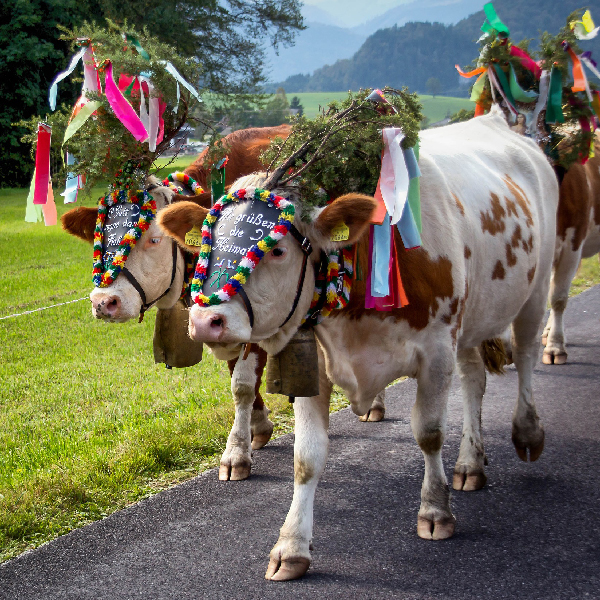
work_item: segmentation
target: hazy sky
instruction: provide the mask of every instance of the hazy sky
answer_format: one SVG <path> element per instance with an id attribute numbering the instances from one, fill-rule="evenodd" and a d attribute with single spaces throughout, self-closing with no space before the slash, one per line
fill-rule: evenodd
<path id="1" fill-rule="evenodd" d="M 411 2 L 416 0 L 304 0 L 304 4 L 308 5 L 315 6 L 332 14 L 347 26 L 355 26 L 367 21 L 381 14 L 394 7 Z"/>

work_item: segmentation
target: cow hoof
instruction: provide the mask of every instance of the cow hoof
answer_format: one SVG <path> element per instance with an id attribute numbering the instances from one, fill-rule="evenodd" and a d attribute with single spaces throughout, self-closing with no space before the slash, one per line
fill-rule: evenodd
<path id="1" fill-rule="evenodd" d="M 422 516 L 418 516 L 417 530 L 418 536 L 423 539 L 430 540 L 443 540 L 452 537 L 454 533 L 456 520 L 453 516 L 443 519 L 435 521 Z"/>
<path id="2" fill-rule="evenodd" d="M 455 472 L 453 476 L 453 489 L 460 491 L 474 491 L 482 489 L 485 485 L 487 481 L 486 475 L 482 472 L 469 474 L 465 473 Z"/>
<path id="3" fill-rule="evenodd" d="M 271 438 L 272 432 L 270 433 L 257 434 L 252 436 L 252 441 L 251 446 L 252 450 L 256 450 L 260 449 L 266 445 Z"/>
<path id="4" fill-rule="evenodd" d="M 554 364 L 555 365 L 561 365 L 566 364 L 567 360 L 567 352 L 559 352 L 555 353 L 544 351 L 542 358 L 543 364 L 550 365 Z"/>
<path id="5" fill-rule="evenodd" d="M 378 422 L 383 420 L 385 415 L 385 409 L 377 408 L 372 408 L 364 415 L 358 418 L 362 422 Z"/>
<path id="6" fill-rule="evenodd" d="M 251 470 L 250 464 L 246 465 L 235 465 L 221 464 L 219 470 L 219 480 L 224 481 L 237 481 L 246 479 L 250 476 Z"/>
<path id="7" fill-rule="evenodd" d="M 310 565 L 310 560 L 303 557 L 296 557 L 282 560 L 271 558 L 265 575 L 265 579 L 273 581 L 287 581 L 297 579 L 301 577 L 307 572 Z"/>
<path id="8" fill-rule="evenodd" d="M 536 461 L 542 453 L 544 448 L 544 436 L 542 435 L 541 442 L 535 445 L 526 445 L 516 442 L 513 435 L 513 442 L 517 454 L 522 461 L 528 462 L 528 452 L 529 454 L 529 461 L 532 462 Z"/>

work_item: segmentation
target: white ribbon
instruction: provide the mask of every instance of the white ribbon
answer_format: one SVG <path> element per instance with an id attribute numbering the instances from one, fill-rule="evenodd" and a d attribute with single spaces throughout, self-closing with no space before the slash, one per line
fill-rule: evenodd
<path id="1" fill-rule="evenodd" d="M 407 200 L 409 184 L 409 175 L 400 144 L 404 137 L 403 131 L 399 128 L 383 128 L 384 152 L 382 160 L 380 187 L 382 197 L 387 210 L 391 218 L 391 225 L 395 225 L 400 219 Z"/>
<path id="2" fill-rule="evenodd" d="M 67 69 L 56 76 L 50 87 L 49 94 L 49 104 L 52 111 L 56 110 L 56 100 L 58 83 L 71 74 L 79 61 L 84 55 L 87 49 L 86 47 L 82 47 L 77 54 L 73 56 Z"/>
<path id="3" fill-rule="evenodd" d="M 550 76 L 550 71 L 544 70 L 541 75 L 539 86 L 539 96 L 534 110 L 530 116 L 530 121 L 528 127 L 528 133 L 534 135 L 537 131 L 537 123 L 540 112 L 546 108 L 549 90 Z M 525 117 L 529 116 L 527 113 Z"/>

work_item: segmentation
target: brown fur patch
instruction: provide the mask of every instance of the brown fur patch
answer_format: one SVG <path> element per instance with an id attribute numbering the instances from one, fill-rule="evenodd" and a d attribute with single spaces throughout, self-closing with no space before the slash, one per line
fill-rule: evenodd
<path id="1" fill-rule="evenodd" d="M 471 249 L 467 246 L 465 246 L 464 251 L 464 255 L 467 260 L 471 257 L 472 253 Z"/>
<path id="2" fill-rule="evenodd" d="M 519 243 L 522 238 L 522 233 L 521 228 L 519 224 L 517 224 L 513 233 L 511 240 L 511 246 L 514 248 L 518 247 Z"/>
<path id="3" fill-rule="evenodd" d="M 480 211 L 480 215 L 482 226 L 482 231 L 487 231 L 492 235 L 503 232 L 505 229 L 505 223 L 504 219 L 506 215 L 506 211 L 501 204 L 499 198 L 496 194 L 491 193 L 491 210 L 486 212 Z"/>
<path id="4" fill-rule="evenodd" d="M 442 431 L 436 430 L 437 431 L 428 432 L 419 436 L 418 443 L 422 451 L 426 454 L 432 454 L 438 452 L 442 447 L 444 437 Z"/>
<path id="5" fill-rule="evenodd" d="M 501 280 L 505 278 L 506 273 L 503 265 L 501 261 L 499 260 L 498 260 L 493 271 L 492 276 L 492 280 L 499 279 Z"/>
<path id="6" fill-rule="evenodd" d="M 512 267 L 516 265 L 517 263 L 517 257 L 513 252 L 511 244 L 506 243 L 506 251 L 507 265 L 508 267 Z"/>
<path id="7" fill-rule="evenodd" d="M 451 335 L 453 342 L 453 347 L 456 347 L 458 332 L 462 324 L 463 316 L 467 298 L 468 298 L 468 282 L 466 282 L 465 287 L 465 293 L 464 297 L 460 300 L 458 312 L 456 322 L 454 326 L 451 330 Z"/>
<path id="8" fill-rule="evenodd" d="M 454 286 L 452 276 L 452 263 L 446 256 L 433 260 L 423 248 L 416 248 L 408 251 L 404 249 L 398 230 L 394 228 L 395 243 L 398 250 L 398 260 L 403 286 L 410 305 L 390 311 L 379 311 L 372 309 L 365 309 L 365 281 L 355 279 L 352 286 L 349 304 L 344 310 L 331 312 L 332 317 L 342 314 L 352 319 L 358 319 L 365 315 L 375 316 L 381 319 L 392 317 L 397 321 L 406 321 L 412 329 L 423 330 L 439 309 L 439 300 L 452 298 L 454 294 Z M 363 235 L 358 244 L 358 263 L 365 272 L 368 261 L 368 235 Z"/>
<path id="9" fill-rule="evenodd" d="M 529 206 L 529 202 L 522 188 L 515 183 L 509 175 L 505 175 L 503 180 L 515 198 L 517 203 L 523 212 L 526 218 L 526 222 L 529 227 L 533 226 L 533 218 Z M 510 200 L 506 198 L 507 203 Z"/>
<path id="10" fill-rule="evenodd" d="M 465 214 L 464 207 L 462 203 L 459 199 L 456 194 L 452 193 L 452 196 L 458 208 L 458 209 L 462 216 L 466 215 Z"/>
<path id="11" fill-rule="evenodd" d="M 94 239 L 94 232 L 98 213 L 96 208 L 86 207 L 81 206 L 70 210 L 63 214 L 61 218 L 62 228 L 70 234 L 75 236 L 89 243 L 93 243 Z"/>
<path id="12" fill-rule="evenodd" d="M 530 235 L 530 236 L 528 240 L 522 240 L 522 246 L 524 251 L 528 253 L 528 254 L 532 252 L 533 248 L 533 235 Z"/>
<path id="13" fill-rule="evenodd" d="M 531 284 L 534 278 L 536 270 L 536 266 L 535 265 L 528 271 L 527 275 L 529 284 Z"/>
<path id="14" fill-rule="evenodd" d="M 302 484 L 306 484 L 313 478 L 314 474 L 314 470 L 312 466 L 297 458 L 294 458 L 294 479 L 295 483 Z"/>
<path id="15" fill-rule="evenodd" d="M 317 231 L 322 235 L 328 239 L 331 235 L 331 231 L 342 222 L 346 224 L 350 231 L 348 244 L 356 242 L 367 230 L 370 225 L 370 220 L 373 213 L 377 206 L 377 202 L 373 197 L 355 193 L 351 193 L 339 197 L 322 210 L 314 224 Z"/>
<path id="16" fill-rule="evenodd" d="M 160 228 L 168 235 L 175 239 L 180 246 L 189 251 L 195 254 L 199 254 L 200 248 L 196 246 L 188 246 L 185 242 L 185 235 L 195 226 L 200 229 L 208 213 L 208 209 L 198 206 L 196 203 L 188 201 L 180 201 L 158 212 L 157 217 L 157 222 Z"/>
<path id="17" fill-rule="evenodd" d="M 518 217 L 517 208 L 515 202 L 514 202 L 507 198 L 505 198 L 507 209 L 507 213 L 510 218 L 511 214 L 513 216 Z"/>
<path id="18" fill-rule="evenodd" d="M 266 165 L 263 165 L 259 159 L 260 154 L 264 151 L 275 137 L 287 138 L 291 130 L 289 125 L 285 124 L 275 127 L 251 128 L 234 131 L 218 142 L 222 146 L 226 147 L 229 160 L 225 172 L 226 185 L 229 185 L 242 176 L 250 174 L 264 169 Z M 196 180 L 210 194 L 210 173 L 211 165 L 205 162 L 209 149 L 205 149 L 190 166 L 185 169 L 185 173 Z"/>

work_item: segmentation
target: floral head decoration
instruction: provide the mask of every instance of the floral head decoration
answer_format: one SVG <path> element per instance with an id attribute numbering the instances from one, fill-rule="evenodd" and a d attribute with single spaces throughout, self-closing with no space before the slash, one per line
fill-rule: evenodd
<path id="1" fill-rule="evenodd" d="M 185 195 L 184 191 L 175 184 L 176 181 L 181 183 L 190 189 L 191 189 L 194 195 L 200 195 L 204 193 L 204 189 L 190 176 L 182 172 L 172 172 L 163 181 L 163 185 L 167 186 L 176 193 Z"/>
<path id="2" fill-rule="evenodd" d="M 262 257 L 270 251 L 287 233 L 291 227 L 294 219 L 295 211 L 294 205 L 287 199 L 273 194 L 266 190 L 248 188 L 238 190 L 223 197 L 212 207 L 205 220 L 202 227 L 202 243 L 191 289 L 192 300 L 201 306 L 216 305 L 228 300 L 234 296 L 245 282 Z M 212 249 L 212 230 L 224 207 L 233 202 L 239 202 L 245 200 L 259 200 L 273 205 L 281 211 L 278 222 L 274 228 L 266 237 L 250 247 L 237 268 L 233 276 L 229 278 L 223 287 L 209 296 L 203 294 L 202 287 L 207 278 L 210 258 Z"/>
<path id="3" fill-rule="evenodd" d="M 150 223 L 156 214 L 156 202 L 146 190 L 129 191 L 122 189 L 111 192 L 98 200 L 98 214 L 94 233 L 93 256 L 93 282 L 96 287 L 106 287 L 112 284 L 121 271 L 133 246 L 141 236 L 149 227 Z M 129 203 L 137 205 L 140 210 L 139 219 L 125 234 L 120 241 L 119 245 L 110 265 L 105 265 L 103 258 L 103 249 L 105 222 L 109 209 L 118 203 Z"/>

